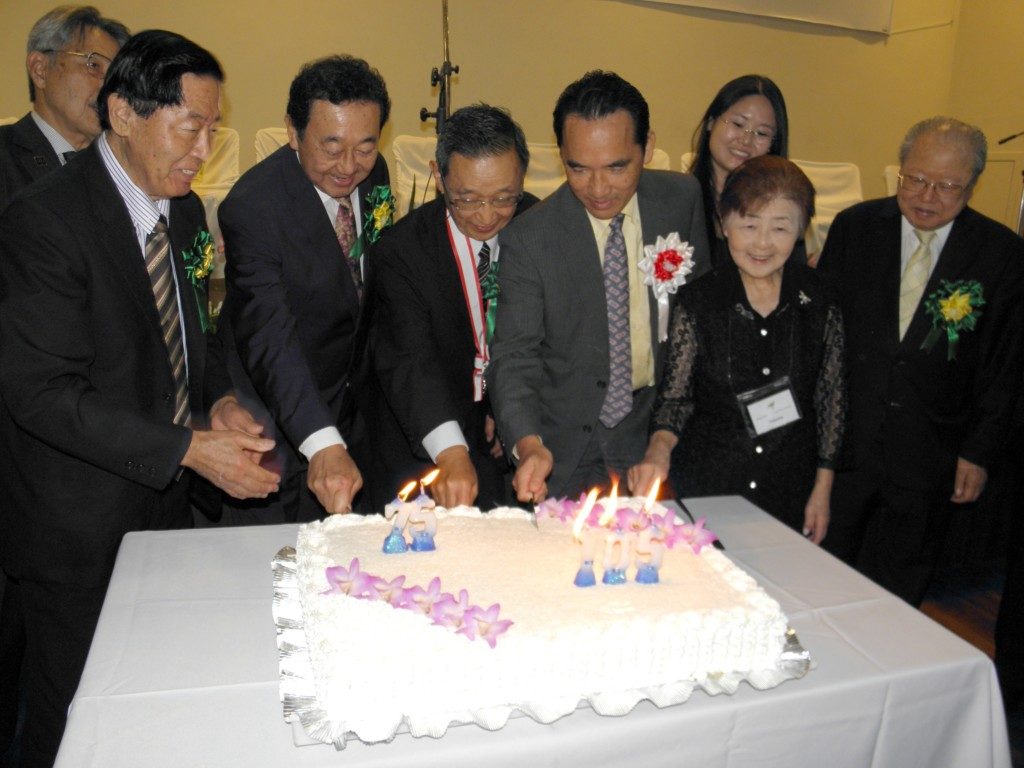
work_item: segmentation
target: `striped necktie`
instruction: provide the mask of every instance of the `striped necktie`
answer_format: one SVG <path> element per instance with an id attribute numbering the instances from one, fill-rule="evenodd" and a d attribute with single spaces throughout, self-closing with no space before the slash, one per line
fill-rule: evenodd
<path id="1" fill-rule="evenodd" d="M 145 249 L 145 263 L 150 280 L 160 321 L 164 343 L 167 350 L 175 387 L 175 408 L 174 423 L 183 426 L 188 426 L 191 420 L 185 364 L 185 356 L 175 282 L 173 277 L 170 257 L 170 245 L 166 218 L 161 216 L 154 229 L 147 237 Z"/>
<path id="2" fill-rule="evenodd" d="M 482 285 L 491 267 L 491 261 L 490 257 L 491 249 L 487 242 L 484 242 L 481 247 L 478 253 L 477 273 L 479 281 Z"/>
<path id="3" fill-rule="evenodd" d="M 936 235 L 935 231 L 926 231 L 913 229 L 919 243 L 909 259 L 901 279 L 900 288 L 899 311 L 899 337 L 901 341 L 905 336 L 919 303 L 930 276 L 931 266 L 930 245 Z"/>
<path id="4" fill-rule="evenodd" d="M 606 245 L 603 269 L 607 308 L 610 374 L 605 397 L 599 419 L 606 428 L 614 428 L 633 408 L 631 344 L 629 318 L 629 288 L 627 254 L 622 228 L 624 214 L 619 213 L 612 221 Z"/>

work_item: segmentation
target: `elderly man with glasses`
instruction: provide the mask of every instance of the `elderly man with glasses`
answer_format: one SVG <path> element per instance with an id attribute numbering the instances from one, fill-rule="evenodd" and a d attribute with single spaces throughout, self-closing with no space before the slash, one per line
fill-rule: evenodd
<path id="1" fill-rule="evenodd" d="M 818 267 L 833 279 L 840 295 L 846 333 L 849 399 L 847 434 L 832 496 L 832 524 L 825 546 L 883 586 L 915 606 L 922 602 L 939 555 L 949 516 L 947 500 L 960 505 L 975 501 L 985 488 L 988 469 L 1003 444 L 1022 374 L 1021 334 L 1024 329 L 1024 242 L 1013 231 L 967 207 L 986 160 L 986 140 L 980 130 L 949 117 L 934 117 L 912 126 L 900 149 L 899 187 L 895 197 L 861 203 L 836 216 Z"/>
<path id="2" fill-rule="evenodd" d="M 29 33 L 26 65 L 32 110 L 13 125 L 0 127 L 0 212 L 18 190 L 64 164 L 73 153 L 86 147 L 101 132 L 96 110 L 96 98 L 110 62 L 130 35 L 124 24 L 103 17 L 96 8 L 89 6 L 61 6 L 50 11 L 37 21 Z"/>
<path id="3" fill-rule="evenodd" d="M 441 473 L 432 485 L 433 497 L 446 507 L 475 502 L 485 509 L 508 502 L 504 489 L 510 478 L 509 465 L 497 440 L 483 381 L 496 306 L 502 229 L 537 200 L 522 190 L 530 154 L 522 131 L 505 110 L 479 103 L 456 111 L 441 129 L 432 167 L 439 197 L 415 210 L 385 234 L 370 255 L 375 267 L 375 318 L 372 330 L 375 366 L 384 395 L 370 432 L 377 439 L 384 470 L 374 478 L 384 485 L 373 490 L 379 507 L 391 498 L 401 482 L 422 475 L 436 464 Z"/>

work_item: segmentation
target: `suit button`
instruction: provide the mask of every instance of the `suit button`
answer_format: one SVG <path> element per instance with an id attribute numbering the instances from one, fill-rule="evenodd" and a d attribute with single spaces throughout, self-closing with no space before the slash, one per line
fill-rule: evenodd
<path id="1" fill-rule="evenodd" d="M 591 433 L 593 428 L 589 425 L 584 425 L 582 430 L 586 433 Z"/>
<path id="2" fill-rule="evenodd" d="M 605 389 L 607 385 L 606 381 L 601 380 L 597 380 L 596 384 L 599 389 Z"/>
<path id="3" fill-rule="evenodd" d="M 762 368 L 762 373 L 765 377 L 766 376 L 770 375 L 770 368 L 766 367 Z"/>
<path id="4" fill-rule="evenodd" d="M 129 460 L 125 462 L 125 467 L 130 470 L 133 469 L 134 464 L 133 461 Z"/>

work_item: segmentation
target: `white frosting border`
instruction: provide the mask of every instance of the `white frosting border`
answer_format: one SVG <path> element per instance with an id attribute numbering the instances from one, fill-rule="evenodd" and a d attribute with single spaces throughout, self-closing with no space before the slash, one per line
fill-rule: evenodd
<path id="1" fill-rule="evenodd" d="M 406 717 L 397 723 L 385 741 L 390 742 L 404 725 L 412 735 L 440 738 L 450 725 L 474 723 L 488 730 L 499 730 L 517 710 L 542 723 L 550 723 L 572 712 L 584 702 L 600 715 L 617 716 L 628 714 L 641 700 L 649 700 L 660 708 L 686 702 L 697 687 L 712 695 L 734 693 L 744 680 L 756 689 L 763 690 L 777 686 L 786 680 L 802 677 L 810 668 L 810 657 L 790 628 L 778 666 L 768 669 L 708 675 L 701 679 L 592 695 L 578 701 L 546 702 L 522 702 L 515 706 L 499 706 L 470 712 L 464 710 L 463 716 L 441 722 L 410 722 Z M 312 739 L 344 749 L 347 739 L 360 736 L 348 730 L 344 723 L 333 722 L 317 700 L 315 679 L 306 638 L 299 590 L 295 547 L 287 546 L 279 551 L 272 562 L 274 588 L 272 610 L 276 628 L 280 676 L 280 696 L 285 721 L 292 724 L 297 720 Z M 380 516 L 348 516 L 331 519 L 337 525 L 364 525 Z M 521 510 L 506 508 L 487 513 L 497 517 L 529 515 Z M 478 509 L 460 508 L 446 513 L 467 516 L 482 516 Z M 438 517 L 447 514 L 441 509 Z"/>

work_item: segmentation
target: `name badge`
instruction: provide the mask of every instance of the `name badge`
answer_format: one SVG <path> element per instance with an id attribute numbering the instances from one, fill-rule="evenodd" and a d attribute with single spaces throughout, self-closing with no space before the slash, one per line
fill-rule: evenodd
<path id="1" fill-rule="evenodd" d="M 739 394 L 737 398 L 749 433 L 752 437 L 756 437 L 801 419 L 801 413 L 793 393 L 789 378 L 785 376 L 765 386 Z"/>

